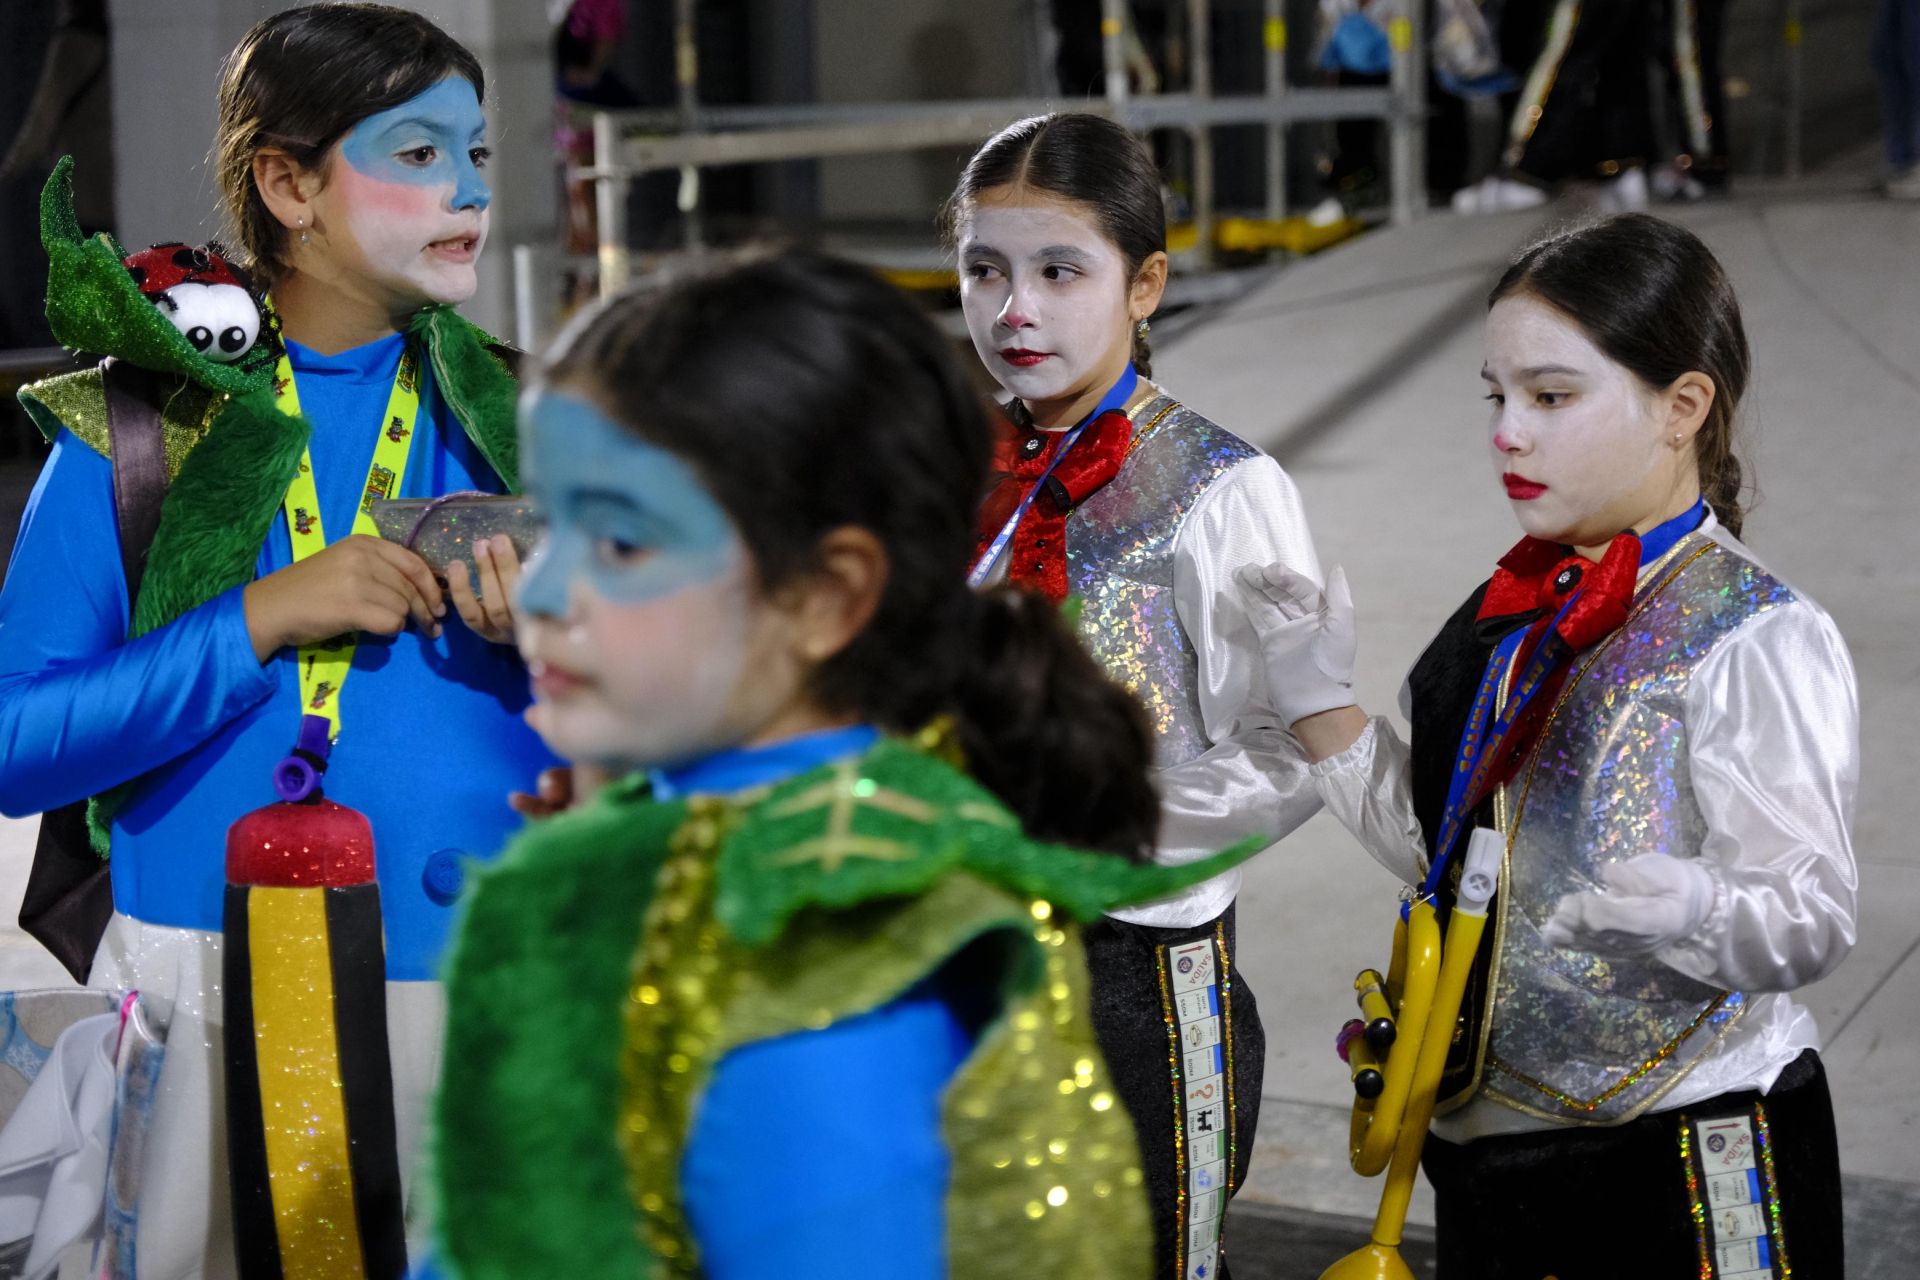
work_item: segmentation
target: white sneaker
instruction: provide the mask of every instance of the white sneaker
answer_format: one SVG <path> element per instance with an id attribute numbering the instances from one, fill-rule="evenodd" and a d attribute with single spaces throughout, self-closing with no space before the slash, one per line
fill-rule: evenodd
<path id="1" fill-rule="evenodd" d="M 1891 198 L 1903 200 L 1920 200 L 1920 164 L 1890 176 L 1885 185 L 1885 192 Z"/>
<path id="2" fill-rule="evenodd" d="M 1547 192 L 1529 184 L 1493 175 L 1476 185 L 1456 191 L 1451 202 L 1454 212 L 1460 214 L 1483 214 L 1535 208 L 1546 203 L 1549 198 Z"/>
<path id="3" fill-rule="evenodd" d="M 1337 197 L 1329 196 L 1317 204 L 1304 215 L 1305 222 L 1311 227 L 1320 228 L 1332 226 L 1344 220 L 1347 216 L 1345 206 Z"/>
<path id="4" fill-rule="evenodd" d="M 1676 165 L 1666 164 L 1653 170 L 1649 179 L 1652 194 L 1662 201 L 1689 202 L 1698 201 L 1706 197 L 1706 189 L 1698 180 Z"/>
<path id="5" fill-rule="evenodd" d="M 1651 201 L 1647 176 L 1644 168 L 1634 167 L 1624 171 L 1603 187 L 1597 203 L 1600 210 L 1615 213 L 1644 211 Z"/>

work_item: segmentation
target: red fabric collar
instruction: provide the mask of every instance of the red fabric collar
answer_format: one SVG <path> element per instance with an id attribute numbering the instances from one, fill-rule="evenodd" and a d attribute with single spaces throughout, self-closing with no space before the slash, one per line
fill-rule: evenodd
<path id="1" fill-rule="evenodd" d="M 1006 552 L 1008 582 L 1037 591 L 1058 604 L 1067 596 L 1065 523 L 1069 514 L 1117 475 L 1132 442 L 1133 422 L 1117 409 L 1103 414 L 1089 424 L 1073 447 L 1048 474 L 1048 467 L 1069 433 L 1040 431 L 1006 417 L 995 444 L 992 485 L 976 520 L 976 558 L 985 552 L 1033 485 L 1046 473 L 1045 485 L 1023 517 Z"/>
<path id="2" fill-rule="evenodd" d="M 1573 603 L 1557 631 L 1576 652 L 1586 648 L 1621 626 L 1632 603 L 1640 563 L 1641 544 L 1637 535 L 1630 531 L 1615 536 L 1599 563 L 1592 562 L 1559 544 L 1531 537 L 1524 538 L 1500 560 L 1476 618 L 1482 620 L 1539 614 L 1534 624 L 1544 631 L 1544 625 L 1571 596 Z"/>

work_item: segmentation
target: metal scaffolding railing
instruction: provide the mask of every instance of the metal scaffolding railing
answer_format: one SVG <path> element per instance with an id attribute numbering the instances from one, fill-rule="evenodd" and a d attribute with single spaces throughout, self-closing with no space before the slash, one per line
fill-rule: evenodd
<path id="1" fill-rule="evenodd" d="M 1190 46 L 1190 91 L 1176 94 L 1132 94 L 1125 61 L 1126 0 L 1101 0 L 1105 97 L 1086 101 L 1033 98 L 762 106 L 706 106 L 697 101 L 698 52 L 694 37 L 693 0 L 675 0 L 677 105 L 672 109 L 601 111 L 593 114 L 594 163 L 574 175 L 595 184 L 600 288 L 604 294 L 618 289 L 631 274 L 626 204 L 631 182 L 644 173 L 678 170 L 683 174 L 680 207 L 688 246 L 703 243 L 698 170 L 717 166 L 975 145 L 1016 119 L 1066 107 L 1108 115 L 1134 130 L 1183 129 L 1192 137 L 1192 212 L 1203 257 L 1211 251 L 1215 220 L 1213 126 L 1265 124 L 1267 135 L 1266 213 L 1272 219 L 1285 215 L 1286 128 L 1291 124 L 1348 119 L 1381 119 L 1388 129 L 1390 206 L 1395 222 L 1411 222 L 1424 206 L 1424 69 L 1420 3 L 1392 23 L 1393 69 L 1389 88 L 1293 88 L 1286 80 L 1287 33 L 1281 0 L 1265 0 L 1261 24 L 1266 54 L 1264 94 L 1213 95 L 1209 41 L 1211 0 L 1185 0 Z"/>

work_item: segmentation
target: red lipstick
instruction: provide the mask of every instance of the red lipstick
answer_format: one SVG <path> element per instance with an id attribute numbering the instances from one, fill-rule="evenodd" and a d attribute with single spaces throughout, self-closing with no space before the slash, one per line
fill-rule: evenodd
<path id="1" fill-rule="evenodd" d="M 1034 366 L 1050 357 L 1051 353 L 1042 352 L 1018 348 L 1005 348 L 998 353 L 1005 362 L 1021 368 Z"/>
<path id="2" fill-rule="evenodd" d="M 1529 480 L 1511 473 L 1503 474 L 1502 479 L 1510 499 L 1520 501 L 1536 499 L 1549 488 L 1544 484 Z"/>

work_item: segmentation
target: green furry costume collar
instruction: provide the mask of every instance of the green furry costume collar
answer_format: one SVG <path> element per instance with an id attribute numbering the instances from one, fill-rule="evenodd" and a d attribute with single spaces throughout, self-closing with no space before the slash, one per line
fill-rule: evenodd
<path id="1" fill-rule="evenodd" d="M 170 482 L 138 597 L 133 603 L 129 639 L 151 632 L 254 577 L 258 556 L 312 432 L 308 422 L 279 413 L 270 388 L 231 397 L 182 378 L 160 409 Z M 440 393 L 470 439 L 509 489 L 517 487 L 516 380 L 509 364 L 516 354 L 446 306 L 420 311 L 408 327 L 409 340 L 424 347 Z M 51 440 L 64 427 L 104 457 L 111 458 L 101 374 L 97 366 L 24 387 L 18 397 L 43 433 Z M 88 810 L 95 850 L 106 856 L 110 822 L 132 783 L 96 797 Z"/>
<path id="2" fill-rule="evenodd" d="M 643 784 L 617 784 L 585 809 L 536 823 L 475 878 L 448 961 L 448 1040 L 433 1143 L 443 1255 L 462 1280 L 547 1276 L 658 1276 L 694 1274 L 676 1189 L 688 1124 L 712 1067 L 730 1048 L 853 1017 L 889 1003 L 930 975 L 966 964 L 965 989 L 991 997 L 994 1016 L 944 1095 L 942 1130 L 953 1157 L 946 1226 L 952 1275 L 988 1274 L 967 1264 L 1017 1238 L 1034 1275 L 1142 1276 L 1152 1260 L 1143 1196 L 1122 1174 L 1139 1161 L 1130 1118 L 1114 1101 L 1086 1011 L 1087 987 L 1076 921 L 1179 890 L 1251 854 L 1258 841 L 1183 867 L 1144 866 L 1028 840 L 1004 805 L 962 772 L 897 740 L 883 740 L 862 757 L 820 767 L 761 794 L 652 804 Z M 994 1155 L 1027 1129 L 1073 1144 L 1078 1160 L 1041 1167 Z M 1064 1209 L 1033 1215 L 1035 1199 L 1071 1182 Z"/>

